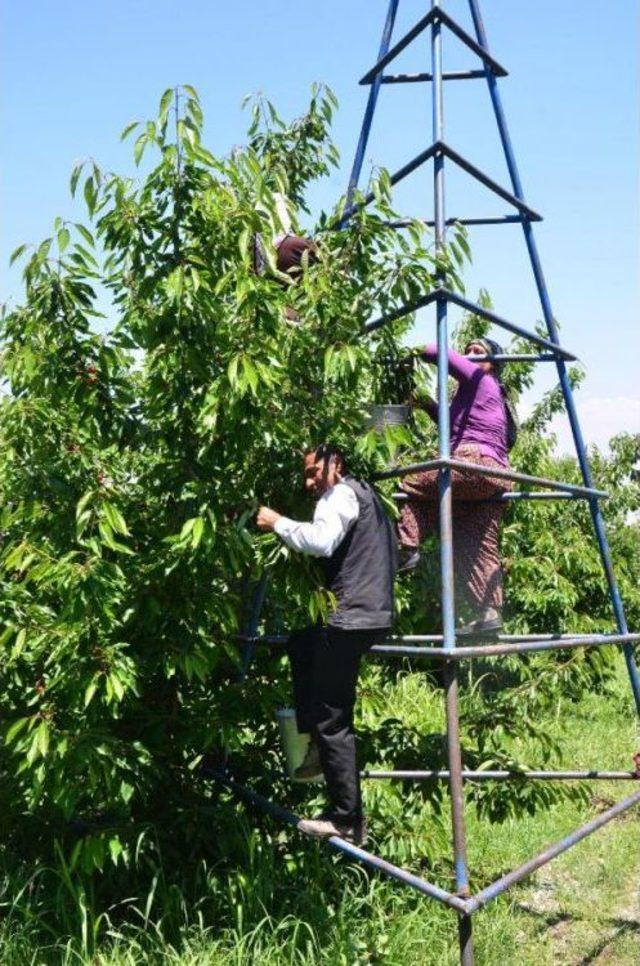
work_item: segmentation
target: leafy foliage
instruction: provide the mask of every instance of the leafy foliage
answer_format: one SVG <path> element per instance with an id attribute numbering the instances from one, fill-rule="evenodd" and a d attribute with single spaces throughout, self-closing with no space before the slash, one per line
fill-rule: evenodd
<path id="1" fill-rule="evenodd" d="M 103 171 L 93 160 L 73 170 L 70 187 L 86 200 L 89 224 L 55 223 L 53 235 L 32 251 L 21 245 L 14 257 L 25 258 L 25 303 L 2 316 L 2 376 L 8 388 L 0 406 L 1 584 L 2 814 L 7 834 L 36 856 L 50 855 L 52 835 L 62 841 L 67 873 L 143 861 L 155 828 L 163 859 L 177 867 L 210 850 L 211 815 L 217 816 L 221 855 L 233 856 L 236 817 L 230 802 L 203 788 L 196 771 L 203 752 L 225 748 L 261 787 L 283 791 L 270 712 L 287 694 L 283 662 L 277 654 L 260 653 L 247 683 L 237 684 L 238 643 L 257 578 L 268 568 L 269 592 L 263 625 L 276 632 L 324 614 L 327 607 L 310 564 L 290 565 L 287 552 L 272 535 L 258 535 L 250 524 L 259 500 L 291 514 L 306 513 L 296 483 L 303 448 L 328 437 L 348 449 L 356 472 L 368 475 L 394 457 L 423 457 L 434 444 L 433 428 L 417 413 L 412 426 L 365 432 L 369 401 L 403 401 L 412 383 L 401 366 L 390 383 L 388 360 L 400 361 L 411 315 L 364 337 L 363 324 L 421 296 L 433 286 L 436 267 L 452 287 L 462 288 L 458 271 L 470 252 L 461 228 L 438 259 L 421 223 L 395 232 L 388 173 L 381 171 L 372 182 L 374 205 L 358 209 L 345 228 L 333 231 L 341 205 L 312 228 L 320 256 L 296 285 L 278 273 L 269 240 L 282 230 L 275 193 L 285 195 L 296 231 L 309 184 L 337 163 L 329 131 L 335 100 L 325 88 L 315 87 L 307 113 L 289 125 L 266 100 L 253 101 L 247 145 L 217 158 L 202 143 L 202 114 L 196 91 L 186 87 L 164 92 L 156 119 L 127 126 L 136 164 L 153 151 L 156 165 L 140 180 Z M 606 591 L 584 506 L 523 504 L 510 510 L 504 534 L 507 592 L 514 630 L 602 629 L 610 625 Z M 606 685 L 612 665 L 603 651 L 563 658 L 540 656 L 510 661 L 471 680 L 463 708 L 465 759 L 470 765 L 519 767 L 552 761 L 559 750 L 539 726 L 540 716 L 564 695 Z M 362 723 L 367 760 L 409 766 L 444 765 L 442 732 L 425 735 L 399 722 L 378 697 L 386 687 L 398 687 L 414 667 L 368 667 L 363 679 Z M 387 855 L 401 861 L 434 861 L 443 844 L 447 810 L 441 789 L 395 787 L 369 792 L 371 813 L 385 818 Z M 620 440 L 609 458 L 596 456 L 596 476 L 613 485 L 612 518 L 616 560 L 634 621 L 640 611 L 633 529 L 625 519 L 638 494 L 631 472 L 638 441 Z M 514 455 L 517 467 L 530 473 L 578 478 L 574 462 L 556 460 L 544 431 L 560 402 L 552 393 L 528 420 Z M 399 630 L 438 631 L 438 567 L 433 547 L 420 582 L 399 590 Z M 549 804 L 551 792 L 502 786 L 470 792 L 480 810 L 496 819 Z M 403 836 L 409 818 L 427 811 L 442 834 L 430 840 Z M 520 364 L 511 368 L 510 385 L 516 394 L 531 383 L 531 366 Z M 264 240 L 268 271 L 256 275 L 251 254 L 256 234 Z M 424 676 L 420 698 L 437 700 L 438 680 Z M 466 319 L 466 332 L 484 333 L 482 320 Z M 517 748 L 526 738 L 532 758 L 522 763 Z M 296 873 L 300 846 L 286 854 Z M 425 373 L 414 373 L 414 386 L 429 384 Z"/>
<path id="2" fill-rule="evenodd" d="M 218 159 L 201 144 L 202 114 L 196 91 L 188 87 L 164 92 L 156 120 L 127 126 L 136 164 L 152 150 L 158 162 L 141 181 L 102 171 L 94 161 L 74 169 L 71 190 L 83 192 L 91 224 L 56 222 L 54 235 L 25 257 L 25 304 L 4 315 L 2 370 L 9 389 L 0 409 L 2 521 L 2 682 L 6 769 L 12 810 L 99 832 L 80 839 L 73 861 L 118 861 L 127 849 L 117 830 L 151 820 L 160 824 L 194 795 L 191 767 L 211 745 L 233 747 L 254 741 L 246 719 L 263 720 L 271 689 L 247 695 L 235 686 L 237 643 L 254 579 L 269 564 L 272 597 L 292 621 L 318 615 L 327 604 L 314 589 L 312 570 L 288 567 L 284 550 L 252 530 L 251 519 L 260 499 L 292 512 L 301 508 L 295 484 L 303 448 L 328 436 L 351 447 L 354 440 L 365 440 L 356 459 L 364 470 L 383 460 L 387 441 L 363 430 L 371 359 L 381 345 L 394 347 L 410 320 L 399 322 L 380 335 L 360 339 L 363 322 L 430 289 L 434 257 L 419 225 L 408 242 L 385 224 L 391 212 L 387 177 L 377 181 L 374 210 L 360 212 L 343 231 L 326 231 L 330 218 L 323 216 L 318 259 L 297 286 L 277 272 L 269 239 L 281 229 L 274 192 L 286 196 L 295 223 L 309 181 L 326 173 L 337 157 L 328 132 L 335 101 L 329 90 L 315 87 L 307 114 L 287 125 L 266 101 L 254 104 L 248 144 Z M 251 242 L 258 233 L 266 243 L 268 271 L 255 274 Z M 95 331 L 106 292 L 111 303 L 108 334 Z M 303 322 L 291 325 L 286 310 L 292 307 Z"/>

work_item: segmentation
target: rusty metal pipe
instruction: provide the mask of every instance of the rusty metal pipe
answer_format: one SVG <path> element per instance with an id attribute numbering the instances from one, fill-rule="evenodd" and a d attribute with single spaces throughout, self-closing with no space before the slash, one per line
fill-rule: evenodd
<path id="1" fill-rule="evenodd" d="M 640 803 L 640 790 L 624 799 L 564 838 L 551 845 L 537 856 L 511 872 L 506 874 L 476 894 L 467 901 L 467 908 L 470 914 L 476 911 L 517 883 L 606 824 L 612 820 Z"/>
<path id="2" fill-rule="evenodd" d="M 466 912 L 467 901 L 403 869 L 336 836 L 323 840 L 334 849 L 359 862 L 399 881 L 404 884 L 461 912 Z M 294 827 L 298 828 L 300 817 L 249 788 L 240 784 L 227 775 L 221 773 L 215 777 L 231 791 L 236 797 Z"/>
<path id="3" fill-rule="evenodd" d="M 473 771 L 467 770 L 462 772 L 462 778 L 467 781 L 504 780 L 522 781 L 526 780 L 545 781 L 564 781 L 603 780 L 610 781 L 623 780 L 640 781 L 640 771 L 600 771 L 596 770 L 580 771 L 537 771 L 479 770 Z M 449 780 L 449 770 L 368 770 L 361 771 L 361 777 L 365 779 L 416 780 Z"/>

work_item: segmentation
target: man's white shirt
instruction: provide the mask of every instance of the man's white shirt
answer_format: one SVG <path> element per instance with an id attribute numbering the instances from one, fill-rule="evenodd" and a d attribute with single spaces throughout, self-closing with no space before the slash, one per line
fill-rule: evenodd
<path id="1" fill-rule="evenodd" d="M 288 547 L 299 552 L 318 557 L 330 557 L 339 546 L 359 517 L 359 504 L 355 493 L 347 484 L 338 483 L 323 494 L 316 505 L 312 522 L 302 522 L 280 517 L 274 525 L 274 530 Z"/>

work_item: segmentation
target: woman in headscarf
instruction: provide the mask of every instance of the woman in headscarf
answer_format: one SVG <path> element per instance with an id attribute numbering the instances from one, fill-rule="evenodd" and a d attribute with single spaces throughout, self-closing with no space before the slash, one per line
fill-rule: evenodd
<path id="1" fill-rule="evenodd" d="M 455 581 L 475 617 L 456 631 L 458 635 L 483 635 L 496 633 L 502 625 L 502 576 L 499 552 L 499 525 L 505 504 L 494 499 L 512 487 L 509 481 L 465 470 L 451 469 Z M 450 349 L 448 355 L 449 373 L 459 384 L 450 406 L 451 457 L 485 467 L 509 468 L 508 452 L 515 441 L 517 422 L 501 378 L 502 363 L 488 360 L 473 361 Z M 430 470 L 414 474 L 403 479 L 402 488 L 408 498 L 402 505 L 398 530 L 404 558 L 402 570 L 413 570 L 420 561 L 419 547 L 427 534 L 438 529 L 438 470 Z M 501 355 L 503 351 L 497 342 L 485 338 L 472 340 L 466 347 L 465 355 Z M 430 363 L 437 363 L 437 346 L 427 345 L 419 357 Z M 415 402 L 437 422 L 437 404 L 431 399 L 425 403 Z"/>

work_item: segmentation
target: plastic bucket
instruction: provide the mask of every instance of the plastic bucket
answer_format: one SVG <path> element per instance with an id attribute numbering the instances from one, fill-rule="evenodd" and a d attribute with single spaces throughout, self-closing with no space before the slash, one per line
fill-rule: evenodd
<path id="1" fill-rule="evenodd" d="M 369 407 L 369 414 L 366 420 L 366 427 L 368 430 L 373 429 L 380 431 L 389 426 L 395 426 L 404 425 L 408 422 L 410 415 L 410 407 L 405 404 L 376 404 Z"/>
<path id="2" fill-rule="evenodd" d="M 282 746 L 286 762 L 286 769 L 288 776 L 292 778 L 296 769 L 301 765 L 305 757 L 310 741 L 310 735 L 306 733 L 300 733 L 297 727 L 295 710 L 291 708 L 284 708 L 276 710 L 276 719 L 278 724 Z"/>

